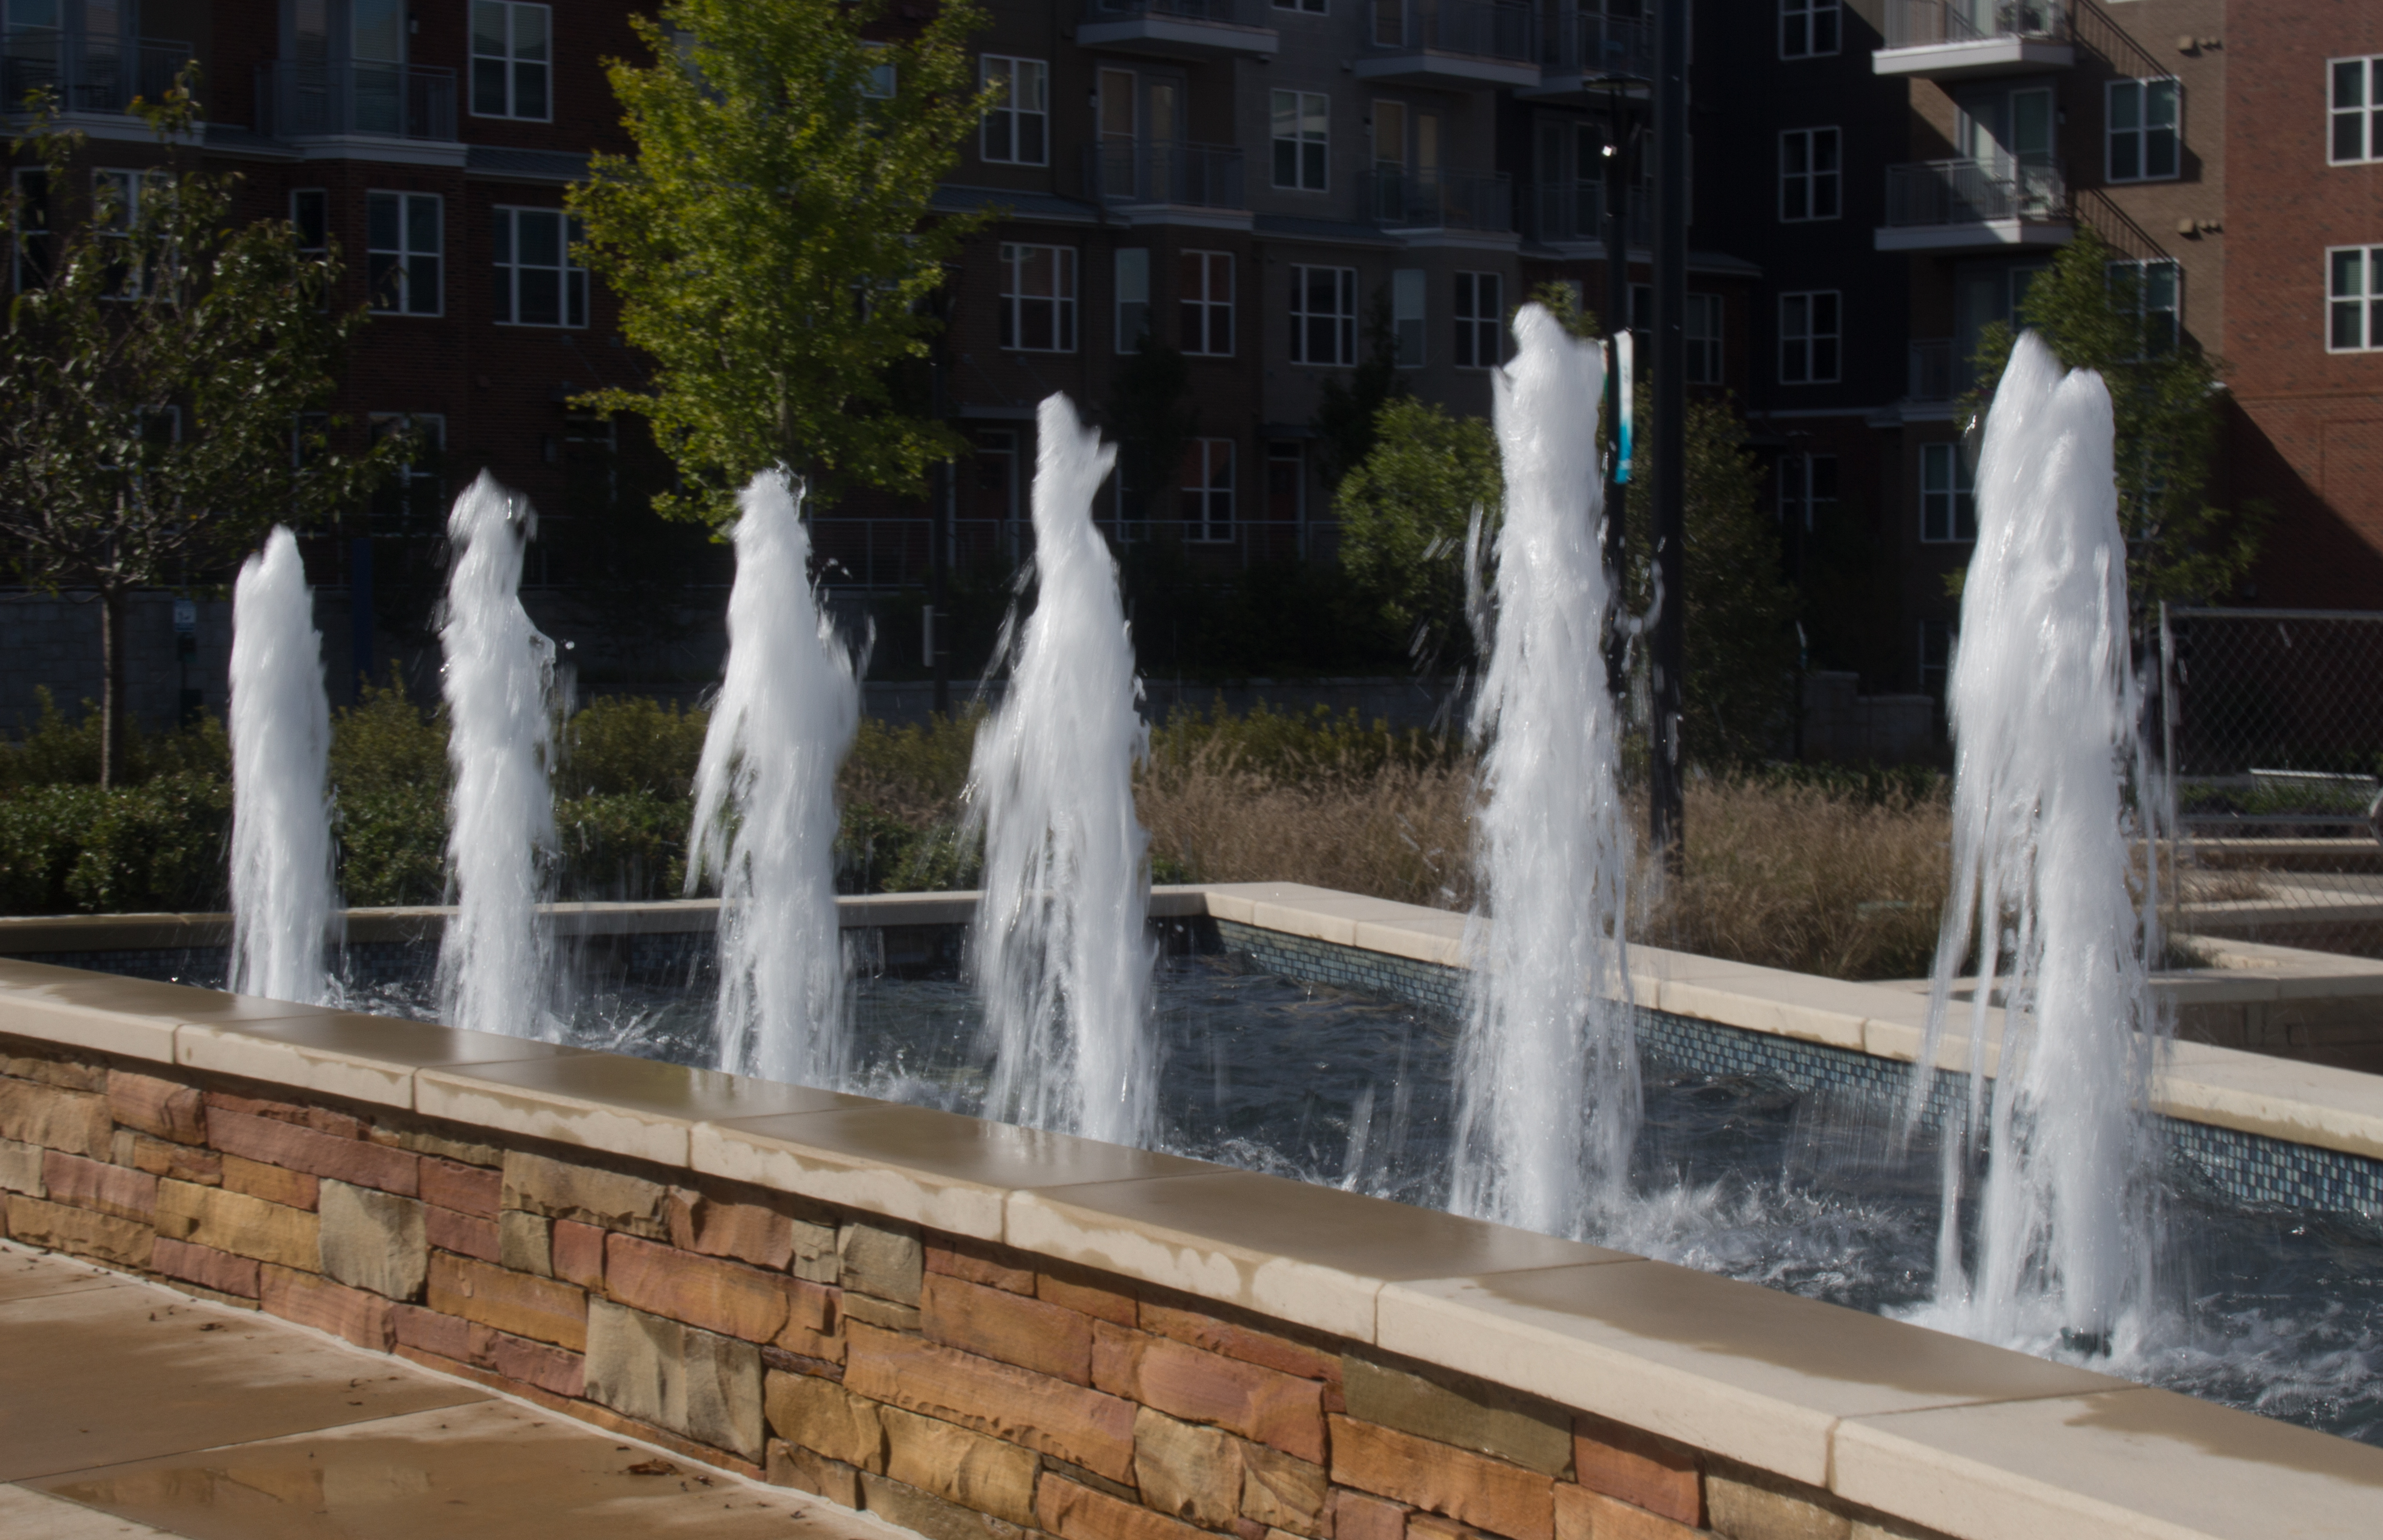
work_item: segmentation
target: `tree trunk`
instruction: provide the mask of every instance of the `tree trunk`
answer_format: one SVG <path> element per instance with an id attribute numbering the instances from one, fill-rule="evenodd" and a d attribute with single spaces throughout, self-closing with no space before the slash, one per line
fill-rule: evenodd
<path id="1" fill-rule="evenodd" d="M 115 786 L 126 771 L 123 757 L 125 737 L 128 591 L 109 586 L 102 590 L 103 620 L 103 679 L 100 784 L 103 788 Z"/>

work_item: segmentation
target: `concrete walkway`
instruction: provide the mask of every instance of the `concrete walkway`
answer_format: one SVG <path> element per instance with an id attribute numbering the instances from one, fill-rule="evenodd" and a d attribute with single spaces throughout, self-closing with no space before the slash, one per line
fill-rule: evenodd
<path id="1" fill-rule="evenodd" d="M 295 1326 L 65 1259 L 0 1242 L 0 1540 L 72 1540 L 171 1535 L 204 1540 L 604 1540 L 610 1536 L 703 1535 L 706 1540 L 916 1540 L 907 1532 L 800 1493 L 759 1485 Z"/>

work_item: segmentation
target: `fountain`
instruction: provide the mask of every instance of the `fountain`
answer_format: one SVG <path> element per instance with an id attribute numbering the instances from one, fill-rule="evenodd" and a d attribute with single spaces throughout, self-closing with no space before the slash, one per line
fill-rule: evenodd
<path id="1" fill-rule="evenodd" d="M 1923 1065 L 1934 1065 L 1947 1029 L 1952 985 L 1976 941 L 1978 984 L 1968 1013 L 1967 1125 L 1947 1140 L 1933 1323 L 1977 1337 L 2040 1350 L 2057 1339 L 2079 1350 L 2107 1352 L 2139 1323 L 2152 1247 L 2149 1188 L 2152 1130 L 2145 1111 L 2161 1026 L 2150 1004 L 2145 958 L 2156 950 L 2156 910 L 2131 893 L 2126 776 L 2138 767 L 2137 701 L 2130 667 L 2124 540 L 2117 519 L 2111 401 L 2098 374 L 2064 372 L 2033 333 L 2020 337 L 1987 415 L 1977 478 L 1979 536 L 1966 583 L 1947 708 L 1957 745 L 1954 816 L 1955 881 L 1933 970 Z M 1982 1125 L 1988 1156 L 1977 1204 L 1974 1270 L 1964 1262 L 1964 1200 L 1974 1177 L 1967 1160 Z M 2006 997 L 1999 1073 L 1985 1079 L 1987 1006 L 1999 985 Z M 1926 1075 L 1915 1078 L 1913 1115 L 1928 1092 Z"/>
<path id="2" fill-rule="evenodd" d="M 858 694 L 850 658 L 817 608 L 808 572 L 809 540 L 799 514 L 805 488 L 778 469 L 757 475 L 739 499 L 740 516 L 732 533 L 738 564 L 727 612 L 729 648 L 723 682 L 710 716 L 696 782 L 687 890 L 710 872 L 720 882 L 719 992 L 714 1031 L 718 1068 L 784 1081 L 833 1086 L 846 1075 L 844 979 L 833 876 L 835 771 L 858 725 Z"/>
<path id="3" fill-rule="evenodd" d="M 517 596 L 524 551 L 537 526 L 535 511 L 484 473 L 455 502 L 448 528 L 454 553 L 440 636 L 445 658 L 443 689 L 450 714 L 449 758 L 454 774 L 448 853 L 457 910 L 445 930 L 438 966 L 442 1018 L 454 1028 L 553 1038 L 560 1029 L 546 1010 L 549 947 L 537 915 L 556 840 L 549 773 L 555 708 L 554 646 L 531 622 Z"/>
<path id="4" fill-rule="evenodd" d="M 1578 1234 L 1594 1214 L 1620 1205 L 1640 1109 L 1638 1061 L 1621 954 L 1630 843 L 1618 782 L 1616 708 L 1598 662 L 1611 591 L 1601 553 L 1602 492 L 1595 423 L 1603 376 L 1597 344 L 1572 339 L 1546 309 L 1529 304 L 1515 317 L 1516 359 L 1492 378 L 1505 481 L 1504 518 L 1496 535 L 1495 624 L 1472 731 L 1485 745 L 1475 861 L 1485 910 L 1468 931 L 1473 961 L 1459 1062 L 1453 1207 L 1548 1233 Z"/>
<path id="5" fill-rule="evenodd" d="M 1148 887 L 1145 840 L 1132 805 L 1131 767 L 1148 743 L 1136 706 L 1140 691 L 1113 559 L 1092 521 L 1093 501 L 1116 456 L 1058 393 L 1042 401 L 1032 506 L 1036 605 L 1018 634 L 1007 696 L 979 730 L 971 768 L 969 822 L 985 835 L 983 888 L 969 939 L 994 1057 L 985 1115 L 1130 1145 L 1150 1140 L 1157 1069 L 1149 1024 L 1154 950 L 1144 933 Z"/>
<path id="6" fill-rule="evenodd" d="M 235 584 L 228 720 L 233 771 L 233 830 L 229 870 L 233 921 L 229 985 L 236 992 L 311 1004 L 328 998 L 324 953 L 336 905 L 327 792 L 329 722 L 312 598 L 295 538 L 287 527 L 275 527 L 259 553 L 245 562 Z"/>

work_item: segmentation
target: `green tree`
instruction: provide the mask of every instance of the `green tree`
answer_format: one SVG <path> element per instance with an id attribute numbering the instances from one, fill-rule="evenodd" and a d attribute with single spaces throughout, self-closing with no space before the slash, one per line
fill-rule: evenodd
<path id="1" fill-rule="evenodd" d="M 1365 324 L 1366 353 L 1346 382 L 1330 376 L 1322 380 L 1314 425 L 1319 438 L 1321 467 L 1327 485 L 1337 489 L 1345 477 L 1367 458 L 1376 445 L 1379 416 L 1387 403 L 1412 398 L 1412 387 L 1396 364 L 1396 339 L 1390 301 L 1387 289 L 1377 290 L 1369 305 Z"/>
<path id="2" fill-rule="evenodd" d="M 2173 290 L 2155 297 L 2146 289 L 2163 277 L 2122 257 L 2089 225 L 2080 224 L 2075 237 L 2031 284 L 2019 310 L 2021 321 L 2041 335 L 2065 366 L 2098 370 L 2109 387 L 2114 412 L 2121 525 L 2128 541 L 2130 601 L 2140 613 L 2160 602 L 2201 603 L 2233 589 L 2255 560 L 2267 514 L 2261 503 L 2229 511 L 2205 500 L 2218 433 L 2221 366 L 2176 328 Z M 1982 330 L 1973 362 L 1977 385 L 1961 404 L 1969 420 L 1981 421 L 2015 341 L 2010 326 L 1995 322 Z"/>
<path id="3" fill-rule="evenodd" d="M 1198 415 L 1188 398 L 1189 366 L 1183 353 L 1145 332 L 1132 355 L 1117 368 L 1113 379 L 1107 415 L 1118 444 L 1117 472 L 1144 519 L 1158 518 L 1164 494 L 1178 483 L 1187 450 L 1197 432 Z"/>
<path id="4" fill-rule="evenodd" d="M 300 525 L 359 500 L 405 447 L 393 439 L 359 457 L 334 452 L 329 438 L 340 424 L 317 414 L 335 394 L 338 358 L 364 313 L 332 308 L 337 258 L 304 254 L 285 221 L 232 222 L 238 178 L 195 169 L 201 114 L 187 70 L 162 102 L 134 105 L 157 137 L 164 164 L 139 173 L 90 170 L 81 134 L 58 128 L 54 101 L 37 101 L 34 127 L 16 146 L 40 167 L 9 191 L 23 282 L 0 335 L 0 533 L 28 582 L 45 589 L 94 592 L 102 609 L 103 680 L 100 784 L 126 777 L 126 609 L 135 588 L 206 582 L 275 521 Z"/>
<path id="5" fill-rule="evenodd" d="M 976 219 L 929 217 L 932 193 L 998 92 L 974 86 L 966 41 L 985 18 L 968 0 L 943 5 L 912 36 L 880 43 L 862 35 L 888 11 L 882 0 L 669 0 L 657 19 L 632 18 L 653 62 L 607 64 L 636 157 L 599 156 L 567 200 L 584 226 L 577 251 L 621 299 L 624 336 L 652 361 L 651 389 L 611 388 L 584 398 L 594 410 L 642 413 L 680 472 L 680 486 L 654 499 L 666 515 L 718 524 L 733 513 L 733 493 L 758 472 L 782 462 L 821 480 L 915 491 L 929 465 L 958 452 L 961 441 L 925 415 L 900 365 L 922 366 L 935 324 L 927 304 Z"/>
<path id="6" fill-rule="evenodd" d="M 1499 450 L 1489 425 L 1478 418 L 1452 417 L 1439 407 L 1401 397 L 1383 403 L 1375 420 L 1374 449 L 1341 480 L 1335 500 L 1341 563 L 1363 591 L 1374 598 L 1386 621 L 1405 634 L 1425 627 L 1434 646 L 1462 641 L 1464 630 L 1465 546 L 1475 511 L 1493 524 L 1503 496 Z"/>

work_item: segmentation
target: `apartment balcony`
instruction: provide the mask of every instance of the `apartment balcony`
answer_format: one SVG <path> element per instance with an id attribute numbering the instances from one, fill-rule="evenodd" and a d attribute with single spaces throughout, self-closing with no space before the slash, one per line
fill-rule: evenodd
<path id="1" fill-rule="evenodd" d="M 75 115 L 118 115 L 127 113 L 133 99 L 160 100 L 172 86 L 176 73 L 192 61 L 195 53 L 190 43 L 160 39 L 129 41 L 68 32 L 39 33 L 24 31 L 7 38 L 5 55 L 0 55 L 0 88 L 8 110 L 19 110 L 28 95 L 41 90 L 52 93 L 63 114 Z"/>
<path id="2" fill-rule="evenodd" d="M 1472 0 L 1373 0 L 1372 52 L 1354 60 L 1353 74 L 1364 80 L 1459 90 L 1498 86 L 1534 91 L 1542 85 L 1536 15 L 1528 5 L 1475 3 Z"/>
<path id="3" fill-rule="evenodd" d="M 1954 339 L 1912 339 L 1908 344 L 1908 373 L 1907 398 L 1911 403 L 1924 405 L 1949 404 L 1958 393 Z"/>
<path id="4" fill-rule="evenodd" d="M 1645 21 L 1608 18 L 1581 11 L 1571 4 L 1559 4 L 1541 24 L 1541 80 L 1537 90 L 1524 92 L 1534 97 L 1569 96 L 1616 85 L 1644 91 L 1654 76 L 1654 41 L 1651 27 Z"/>
<path id="5" fill-rule="evenodd" d="M 362 139 L 373 141 L 453 144 L 456 141 L 456 79 L 454 70 L 364 62 L 308 64 L 281 61 L 259 67 L 259 133 L 286 142 Z"/>
<path id="6" fill-rule="evenodd" d="M 1511 179 L 1503 174 L 1464 173 L 1444 171 L 1414 172 L 1394 167 L 1379 167 L 1374 172 L 1375 217 L 1387 231 L 1401 233 L 1455 231 L 1503 234 L 1513 230 Z"/>
<path id="7" fill-rule="evenodd" d="M 1536 182 L 1529 191 L 1532 230 L 1537 239 L 1548 242 L 1601 242 L 1605 234 L 1605 185 L 1600 179 L 1579 179 Z M 1628 210 L 1626 245 L 1642 248 L 1651 246 L 1652 218 L 1648 199 L 1634 196 Z"/>
<path id="8" fill-rule="evenodd" d="M 1886 0 L 1885 47 L 1873 51 L 1873 73 L 1957 80 L 2069 68 L 2075 58 L 2066 0 Z"/>
<path id="9" fill-rule="evenodd" d="M 1091 0 L 1077 31 L 1077 42 L 1083 46 L 1163 57 L 1204 61 L 1234 57 L 1272 58 L 1278 50 L 1278 32 L 1266 22 L 1266 0 Z"/>
<path id="10" fill-rule="evenodd" d="M 1243 152 L 1238 147 L 1198 144 L 1186 142 L 1140 140 L 1106 142 L 1086 149 L 1087 190 L 1093 200 L 1105 206 L 1124 210 L 1183 210 L 1234 214 L 1245 209 Z"/>
<path id="11" fill-rule="evenodd" d="M 2075 223 L 2063 174 L 2057 167 L 1962 160 L 1945 160 L 1888 166 L 1886 225 L 1875 230 L 1874 249 L 1884 252 L 1985 253 L 2064 245 L 2072 236 Z"/>

